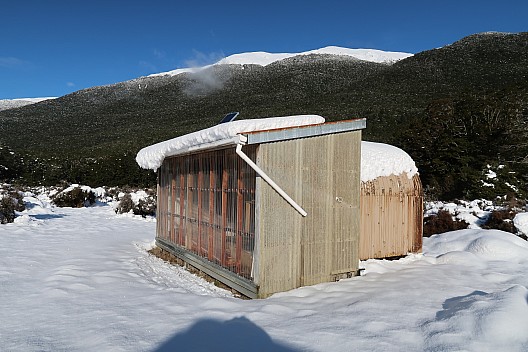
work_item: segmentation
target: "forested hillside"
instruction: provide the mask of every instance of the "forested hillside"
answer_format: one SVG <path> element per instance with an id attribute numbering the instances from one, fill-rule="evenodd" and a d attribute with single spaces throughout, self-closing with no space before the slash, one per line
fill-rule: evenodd
<path id="1" fill-rule="evenodd" d="M 90 88 L 59 98 L 0 112 L 0 178 L 28 184 L 54 184 L 63 180 L 94 185 L 153 184 L 155 173 L 139 170 L 134 160 L 137 151 L 147 145 L 213 125 L 228 111 L 241 111 L 239 119 L 298 114 L 320 114 L 330 121 L 360 117 L 368 119 L 364 140 L 390 143 L 403 148 L 415 159 L 429 195 L 440 198 L 471 197 L 505 195 L 525 197 L 528 147 L 528 33 L 512 34 L 491 33 L 470 36 L 448 46 L 423 52 L 392 64 L 374 63 L 343 56 L 327 55 L 296 56 L 266 66 L 250 65 L 218 65 L 196 73 L 186 73 L 175 76 L 147 77 L 108 86 Z"/>

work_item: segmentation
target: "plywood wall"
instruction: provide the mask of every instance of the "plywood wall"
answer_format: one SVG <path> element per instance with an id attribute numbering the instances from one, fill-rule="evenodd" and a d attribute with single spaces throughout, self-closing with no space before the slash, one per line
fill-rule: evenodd
<path id="1" fill-rule="evenodd" d="M 361 230 L 359 256 L 362 260 L 372 258 L 382 258 L 407 255 L 405 254 L 420 252 L 422 248 L 423 211 L 423 196 L 421 183 L 418 175 L 414 175 L 412 179 L 408 178 L 406 174 L 376 178 L 372 181 L 361 183 Z"/>

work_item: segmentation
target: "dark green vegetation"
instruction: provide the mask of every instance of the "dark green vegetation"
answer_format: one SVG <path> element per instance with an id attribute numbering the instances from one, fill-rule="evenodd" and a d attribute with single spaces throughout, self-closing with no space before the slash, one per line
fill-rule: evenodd
<path id="1" fill-rule="evenodd" d="M 0 186 L 0 224 L 5 224 L 13 222 L 16 216 L 15 211 L 25 211 L 25 205 L 23 201 L 23 197 L 21 193 L 11 187 L 6 187 L 6 189 Z"/>
<path id="2" fill-rule="evenodd" d="M 51 198 L 55 205 L 59 207 L 68 207 L 79 208 L 92 205 L 96 202 L 96 194 L 90 190 L 84 190 L 80 187 L 75 187 L 68 192 L 59 192 Z"/>
<path id="3" fill-rule="evenodd" d="M 62 180 L 92 185 L 153 185 L 156 174 L 138 169 L 134 159 L 137 151 L 145 146 L 216 124 L 226 111 L 241 111 L 239 119 L 302 114 L 320 114 L 330 121 L 355 118 L 368 118 L 364 140 L 389 143 L 403 148 L 415 159 L 428 194 L 435 198 L 512 196 L 525 198 L 527 190 L 528 137 L 528 33 L 511 34 L 487 34 L 470 36 L 443 48 L 426 51 L 391 65 L 366 62 L 346 57 L 321 55 L 293 57 L 267 66 L 220 66 L 194 74 L 145 78 L 76 92 L 58 99 L 0 112 L 0 166 L 0 178 L 27 184 L 55 184 Z M 485 175 L 490 169 L 498 174 L 497 179 L 487 179 Z M 483 186 L 482 180 L 495 186 Z"/>

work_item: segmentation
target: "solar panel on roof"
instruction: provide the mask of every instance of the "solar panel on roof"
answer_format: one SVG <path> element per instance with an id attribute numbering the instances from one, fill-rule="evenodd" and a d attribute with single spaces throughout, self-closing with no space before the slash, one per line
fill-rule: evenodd
<path id="1" fill-rule="evenodd" d="M 218 123 L 220 124 L 233 121 L 239 114 L 239 112 L 232 112 L 225 115 L 225 117 Z"/>

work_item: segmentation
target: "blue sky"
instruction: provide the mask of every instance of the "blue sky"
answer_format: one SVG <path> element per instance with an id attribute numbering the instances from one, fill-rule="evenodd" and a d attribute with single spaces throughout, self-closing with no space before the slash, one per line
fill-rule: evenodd
<path id="1" fill-rule="evenodd" d="M 3 0 L 0 7 L 0 99 L 31 97 L 61 96 L 85 88 L 124 81 L 146 75 L 194 65 L 208 64 L 235 53 L 254 51 L 283 52 L 300 52 L 332 45 L 354 48 L 367 48 L 415 53 L 449 44 L 467 35 L 487 31 L 517 32 L 528 31 L 528 1 L 499 0 L 389 1 L 335 1 L 329 0 L 283 1 L 191 1 L 43 0 Z"/>

